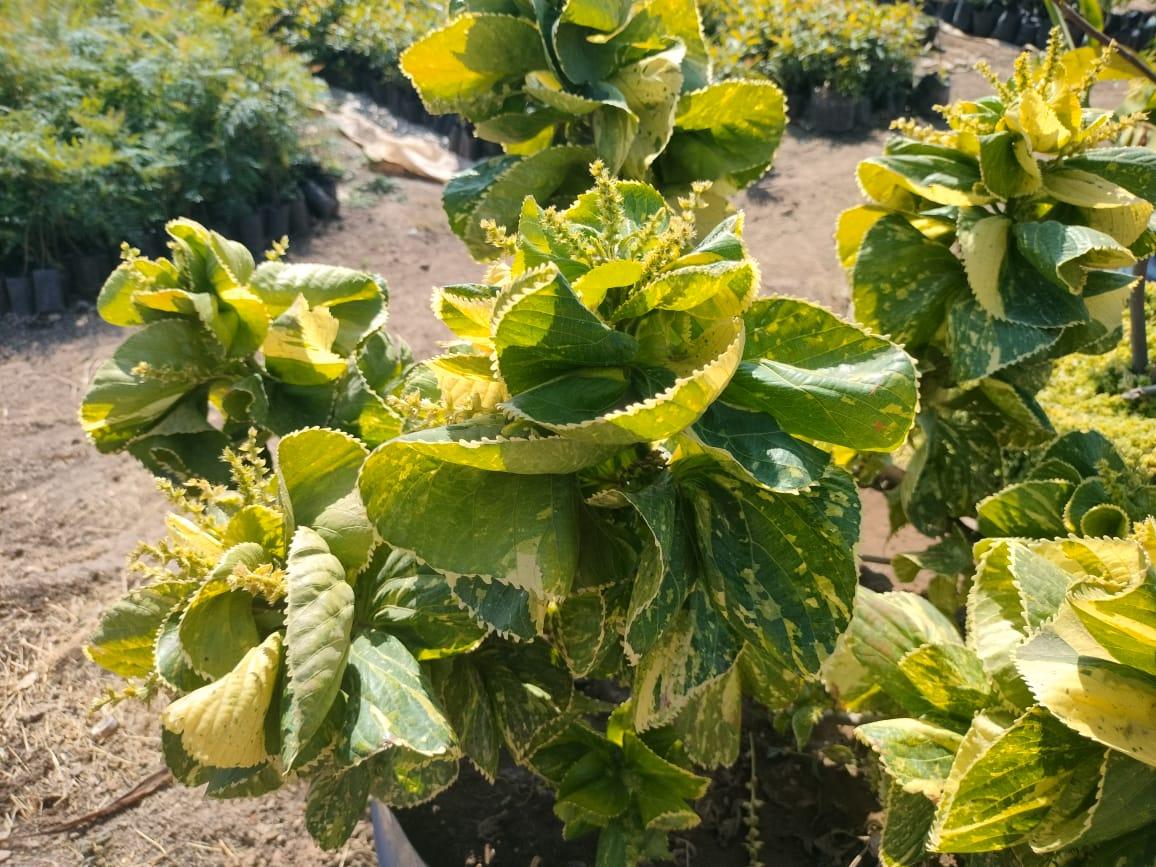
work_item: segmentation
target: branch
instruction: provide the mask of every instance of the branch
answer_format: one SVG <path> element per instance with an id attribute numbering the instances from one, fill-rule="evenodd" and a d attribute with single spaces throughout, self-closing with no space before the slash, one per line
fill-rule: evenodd
<path id="1" fill-rule="evenodd" d="M 1134 388 L 1122 393 L 1121 396 L 1125 401 L 1136 401 L 1156 397 L 1156 384 Z"/>
<path id="2" fill-rule="evenodd" d="M 1156 84 L 1156 71 L 1131 49 L 1117 42 L 1095 27 L 1085 19 L 1064 0 L 1053 0 L 1064 18 L 1089 37 L 1106 46 L 1114 46 L 1119 55 L 1152 83 Z"/>
<path id="3" fill-rule="evenodd" d="M 13 840 L 28 837 L 59 834 L 110 818 L 136 805 L 151 795 L 168 787 L 174 780 L 168 768 L 162 767 L 140 781 L 125 793 L 94 810 L 74 818 L 30 833 L 15 835 L 6 839 Z"/>

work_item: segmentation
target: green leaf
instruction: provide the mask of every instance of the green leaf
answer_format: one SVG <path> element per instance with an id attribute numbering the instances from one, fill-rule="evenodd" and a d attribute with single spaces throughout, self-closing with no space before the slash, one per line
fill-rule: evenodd
<path id="1" fill-rule="evenodd" d="M 623 757 L 625 770 L 641 784 L 632 792 L 645 827 L 676 830 L 697 824 L 698 818 L 685 802 L 696 800 L 705 794 L 709 781 L 662 758 L 632 732 L 626 731 L 623 737 Z"/>
<path id="2" fill-rule="evenodd" d="M 942 323 L 948 302 L 967 290 L 966 276 L 958 260 L 947 245 L 927 237 L 900 215 L 889 215 L 881 218 L 864 234 L 851 271 L 852 295 L 856 320 L 914 350 L 928 342 Z"/>
<path id="3" fill-rule="evenodd" d="M 883 867 L 923 867 L 927 859 L 926 846 L 927 838 L 934 816 L 935 806 L 932 801 L 920 794 L 911 794 L 904 791 L 900 786 L 893 784 L 887 790 L 885 822 L 880 841 L 879 859 Z"/>
<path id="4" fill-rule="evenodd" d="M 497 726 L 507 749 L 516 762 L 525 764 L 538 751 L 568 728 L 575 716 L 570 712 L 574 693 L 573 676 L 552 657 L 550 650 L 543 642 L 516 646 L 495 642 L 478 655 L 478 665 L 482 670 Z"/>
<path id="5" fill-rule="evenodd" d="M 994 198 L 983 191 L 978 166 L 973 160 L 954 158 L 961 153 L 953 152 L 953 156 L 931 153 L 894 154 L 871 158 L 860 162 L 857 169 L 859 185 L 866 195 L 876 202 L 896 210 L 907 210 L 914 195 L 938 204 L 964 207 L 989 203 Z"/>
<path id="6" fill-rule="evenodd" d="M 783 429 L 792 434 L 857 449 L 892 450 L 904 441 L 913 424 L 917 400 L 914 362 L 904 351 L 890 342 L 867 333 L 815 305 L 793 299 L 773 298 L 758 300 L 746 316 L 748 335 L 742 363 L 722 399 L 727 402 L 770 414 Z"/>
<path id="7" fill-rule="evenodd" d="M 277 449 L 277 468 L 284 507 L 288 517 L 285 528 L 292 533 L 294 526 L 307 526 L 315 530 L 350 575 L 354 574 L 365 564 L 374 540 L 373 528 L 357 490 L 357 479 L 369 450 L 349 434 L 324 429 L 296 430 L 280 439 Z"/>
<path id="8" fill-rule="evenodd" d="M 305 823 L 311 837 L 325 850 L 334 851 L 341 847 L 350 836 L 365 812 L 368 801 L 371 779 L 365 765 L 361 765 L 347 769 L 341 769 L 315 777 L 310 785 L 305 808 Z"/>
<path id="9" fill-rule="evenodd" d="M 435 114 L 458 113 L 475 120 L 483 119 L 496 112 L 513 88 L 529 72 L 546 68 L 547 63 L 536 27 L 529 21 L 511 16 L 487 14 L 465 14 L 455 18 L 447 25 L 426 35 L 403 52 L 400 58 L 401 68 L 414 84 L 429 110 Z"/>
<path id="10" fill-rule="evenodd" d="M 723 179 L 740 188 L 756 180 L 769 169 L 786 125 L 786 107 L 782 91 L 770 81 L 733 80 L 717 82 L 683 94 L 678 104 L 674 132 L 654 168 L 663 186 L 688 185 L 699 179 Z"/>
<path id="11" fill-rule="evenodd" d="M 1097 772 L 1102 752 L 1093 744 L 1071 733 L 1044 710 L 1036 706 L 974 751 L 965 738 L 939 804 L 929 840 L 931 851 L 980 852 L 1011 846 L 1024 840 L 1044 818 L 1071 779 Z"/>
<path id="12" fill-rule="evenodd" d="M 287 594 L 285 642 L 287 675 L 282 716 L 282 756 L 287 768 L 293 768 L 302 750 L 322 725 L 340 689 L 349 653 L 354 610 L 354 593 L 346 578 L 344 566 L 332 553 L 322 537 L 308 527 L 301 526 L 294 535 L 287 562 Z"/>
<path id="13" fill-rule="evenodd" d="M 904 655 L 898 662 L 899 671 L 910 681 L 922 700 L 939 713 L 967 721 L 990 703 L 992 688 L 979 657 L 965 646 L 953 643 L 941 645 L 925 645 Z"/>
<path id="14" fill-rule="evenodd" d="M 339 378 L 346 370 L 347 360 L 335 351 L 335 344 L 341 324 L 326 307 L 310 307 L 302 295 L 293 304 L 273 321 L 261 347 L 267 369 L 275 378 L 290 385 L 307 386 L 325 385 Z"/>
<path id="15" fill-rule="evenodd" d="M 849 651 L 870 677 L 892 700 L 909 713 L 921 714 L 929 708 L 926 701 L 912 682 L 899 668 L 900 660 L 913 651 L 928 645 L 939 646 L 959 645 L 963 642 L 953 624 L 927 600 L 913 593 L 899 592 L 878 593 L 859 586 L 856 591 L 854 614 L 845 641 Z"/>
<path id="16" fill-rule="evenodd" d="M 467 656 L 453 659 L 443 670 L 446 675 L 440 679 L 440 694 L 447 716 L 460 740 L 462 752 L 488 781 L 495 781 L 499 768 L 501 737 L 485 679 L 480 669 Z"/>
<path id="17" fill-rule="evenodd" d="M 451 756 L 440 756 L 428 757 L 401 747 L 394 747 L 370 759 L 368 767 L 371 777 L 371 793 L 373 797 L 390 806 L 401 808 L 417 806 L 431 800 L 448 788 L 456 781 L 459 771 L 458 758 Z"/>
<path id="18" fill-rule="evenodd" d="M 155 663 L 154 646 L 161 627 L 171 614 L 196 588 L 195 582 L 172 580 L 137 588 L 103 612 L 98 628 L 84 651 L 88 658 L 105 669 L 122 677 L 145 677 L 153 671 Z"/>
<path id="19" fill-rule="evenodd" d="M 874 750 L 888 775 L 905 793 L 917 794 L 934 799 L 940 796 L 963 737 L 955 732 L 921 720 L 900 718 L 867 723 L 855 728 L 855 737 Z"/>
<path id="20" fill-rule="evenodd" d="M 1031 844 L 1036 851 L 1047 852 L 1061 851 L 1077 846 L 1086 847 L 1123 836 L 1152 822 L 1156 817 L 1156 803 L 1152 800 L 1156 791 L 1156 770 L 1113 750 L 1104 750 L 1098 775 L 1082 779 L 1073 779 L 1068 790 L 1045 819 L 1032 833 Z"/>
<path id="21" fill-rule="evenodd" d="M 830 462 L 828 453 L 783 431 L 771 416 L 764 413 L 748 412 L 717 402 L 712 404 L 693 427 L 693 432 L 714 460 L 734 470 L 739 476 L 773 491 L 788 492 L 805 490 L 817 484 Z"/>
<path id="22" fill-rule="evenodd" d="M 1009 537 L 1050 538 L 1064 535 L 1068 532 L 1063 520 L 1064 508 L 1074 489 L 1070 482 L 1060 479 L 1038 479 L 1014 484 L 979 502 L 976 509 L 980 532 L 989 537 Z"/>
<path id="23" fill-rule="evenodd" d="M 1016 651 L 1016 667 L 1039 703 L 1075 732 L 1113 748 L 1149 765 L 1156 766 L 1156 676 L 1103 658 L 1086 655 L 1072 646 L 1052 628 L 1046 628 L 1032 637 Z"/>
<path id="24" fill-rule="evenodd" d="M 635 670 L 633 689 L 632 688 L 635 730 L 643 731 L 671 722 L 694 696 L 731 672 L 742 644 L 728 630 L 725 620 L 713 609 L 703 593 L 696 592 L 654 644 L 641 658 Z"/>
<path id="25" fill-rule="evenodd" d="M 586 368 L 614 368 L 632 362 L 638 351 L 637 343 L 629 334 L 611 329 L 584 305 L 564 278 L 558 273 L 552 279 L 534 284 L 503 304 L 493 327 L 493 332 L 498 368 L 511 394 L 516 395 L 552 380 L 562 374 Z"/>
<path id="26" fill-rule="evenodd" d="M 358 579 L 359 596 L 366 608 L 362 615 L 376 627 L 401 639 L 408 649 L 420 660 L 434 659 L 470 651 L 480 643 L 486 632 L 455 598 L 445 577 L 420 564 L 411 554 L 390 549 L 384 545 L 379 548 L 370 564 Z"/>
<path id="27" fill-rule="evenodd" d="M 743 341 L 742 330 L 724 322 L 720 328 L 713 330 L 706 345 L 709 350 L 702 366 L 671 382 L 667 377 L 641 379 L 638 397 L 632 401 L 628 390 L 632 384 L 622 370 L 588 371 L 559 378 L 516 396 L 504 406 L 506 410 L 567 437 L 608 445 L 624 445 L 665 439 L 693 424 L 723 391 L 739 363 Z M 651 341 L 669 346 L 663 338 L 652 336 Z"/>
<path id="28" fill-rule="evenodd" d="M 623 159 L 614 159 L 608 166 L 611 172 L 637 178 L 645 177 L 652 164 L 667 145 L 674 127 L 676 110 L 683 85 L 683 77 L 680 65 L 685 54 L 683 46 L 679 45 L 665 51 L 645 57 L 620 69 L 607 83 L 622 94 L 630 110 L 637 119 L 637 123 L 629 124 L 630 132 L 625 149 L 618 149 Z M 606 155 L 606 150 L 600 146 L 599 151 Z M 604 107 L 600 112 L 613 111 Z M 616 115 L 622 116 L 622 112 L 614 111 Z"/>
<path id="29" fill-rule="evenodd" d="M 369 513 L 383 539 L 393 547 L 412 552 L 439 572 L 458 575 L 483 575 L 542 596 L 566 594 L 577 566 L 577 522 L 578 494 L 574 477 L 557 475 L 532 476 L 490 472 L 443 462 L 389 442 L 378 448 L 367 460 L 360 476 L 360 490 Z M 460 504 L 471 504 L 468 521 L 458 523 L 451 534 L 444 531 L 445 516 L 459 514 Z"/>
<path id="30" fill-rule="evenodd" d="M 1106 580 L 1086 579 L 1074 585 L 1069 592 L 1068 603 L 1089 633 L 1116 661 L 1156 677 L 1156 578 L 1151 569 L 1140 566 L 1126 583 L 1114 578 Z"/>
<path id="31" fill-rule="evenodd" d="M 1078 292 L 1084 289 L 1088 270 L 1097 269 L 1111 270 L 1135 264 L 1135 259 L 1129 251 L 1108 235 L 1087 227 L 1067 225 L 1056 221 L 1016 222 L 1014 232 L 1019 249 L 1031 264 L 1048 280 L 1073 292 Z"/>
<path id="32" fill-rule="evenodd" d="M 588 676 L 605 654 L 611 642 L 618 638 L 617 632 L 612 631 L 605 598 L 598 591 L 569 595 L 560 603 L 552 618 L 551 631 L 555 646 L 566 661 L 568 667 L 575 676 Z"/>
<path id="33" fill-rule="evenodd" d="M 84 431 L 101 452 L 116 451 L 153 426 L 191 390 L 218 375 L 224 362 L 218 351 L 195 324 L 178 320 L 153 322 L 129 336 L 97 370 L 82 403 L 80 417 Z"/>
<path id="34" fill-rule="evenodd" d="M 1064 160 L 1064 167 L 1090 172 L 1124 188 L 1131 193 L 1149 202 L 1156 201 L 1156 153 L 1145 147 L 1108 147 L 1090 149 L 1084 153 Z"/>
<path id="35" fill-rule="evenodd" d="M 358 763 L 387 749 L 403 748 L 428 756 L 439 755 L 450 751 L 455 735 L 432 697 L 428 682 L 418 663 L 399 639 L 376 630 L 366 630 L 354 636 L 349 652 L 346 682 L 350 697 L 343 741 L 339 749 L 341 760 L 348 764 Z"/>
<path id="36" fill-rule="evenodd" d="M 197 673 L 214 680 L 229 673 L 250 650 L 261 642 L 253 612 L 253 597 L 248 592 L 231 588 L 225 577 L 214 577 L 204 584 L 190 600 L 182 615 L 179 630 L 180 642 L 190 664 Z M 251 545 L 242 545 L 227 552 L 213 575 L 229 575 L 236 565 L 254 566 L 264 559 L 264 554 Z"/>
<path id="37" fill-rule="evenodd" d="M 990 543 L 981 543 L 976 547 L 977 568 L 968 600 L 968 644 L 981 659 L 986 669 L 1009 699 L 1025 707 L 1030 702 L 1030 697 L 1014 669 L 1015 650 L 1027 636 L 1053 617 L 1062 602 L 1071 577 L 1049 559 L 1013 540 L 996 540 Z"/>
<path id="38" fill-rule="evenodd" d="M 833 649 L 835 640 L 848 622 L 858 574 L 835 514 L 850 509 L 857 527 L 857 503 L 842 505 L 830 484 L 821 486 L 812 494 L 775 494 L 721 475 L 703 482 L 701 498 L 696 500 L 697 540 L 705 562 L 712 601 L 732 629 L 756 649 L 780 658 L 797 673 L 814 672 Z"/>
<path id="39" fill-rule="evenodd" d="M 591 148 L 566 145 L 551 147 L 515 161 L 503 162 L 499 170 L 492 174 L 488 172 L 471 180 L 476 197 L 474 205 L 466 215 L 455 210 L 456 218 L 452 224 L 459 223 L 463 226 L 458 232 L 474 257 L 481 260 L 493 258 L 497 251 L 487 244 L 480 221 L 490 219 L 511 230 L 517 225 L 524 199 L 531 197 L 543 204 L 567 200 L 588 186 L 588 166 L 597 156 Z M 467 192 L 463 187 L 455 187 L 452 191 L 447 187 L 446 196 L 451 196 L 453 202 L 460 202 Z"/>
<path id="40" fill-rule="evenodd" d="M 519 156 L 503 155 L 481 160 L 473 166 L 458 173 L 447 183 L 442 192 L 442 204 L 452 230 L 460 238 L 464 238 L 478 220 L 473 217 L 482 196 L 503 174 L 520 161 Z"/>
<path id="41" fill-rule="evenodd" d="M 1032 154 L 1030 146 L 1022 135 L 1008 131 L 979 136 L 979 164 L 984 186 L 1002 200 L 1034 194 L 1040 187 L 1042 178 L 1039 165 Z"/>
<path id="42" fill-rule="evenodd" d="M 972 297 L 958 299 L 948 312 L 946 343 L 953 375 L 961 382 L 970 382 L 990 376 L 1012 365 L 1040 355 L 1060 337 L 1057 331 L 997 319 L 988 314 Z"/>
<path id="43" fill-rule="evenodd" d="M 544 599 L 533 595 L 520 587 L 476 576 L 463 576 L 455 575 L 448 578 L 449 585 L 456 601 L 460 603 L 478 624 L 505 637 L 530 641 L 543 632 L 546 607 Z"/>
<path id="44" fill-rule="evenodd" d="M 281 656 L 282 641 L 280 632 L 273 632 L 258 646 L 251 649 L 232 671 L 223 677 L 172 702 L 162 713 L 162 721 L 167 730 L 180 736 L 183 748 L 201 764 L 219 768 L 248 768 L 262 763 L 268 754 L 265 744 L 265 717 L 273 698 Z"/>
<path id="45" fill-rule="evenodd" d="M 643 528 L 641 534 L 648 543 L 641 556 L 635 576 L 625 617 L 624 647 L 628 655 L 635 660 L 652 647 L 683 605 L 693 579 L 693 562 L 688 540 L 690 534 L 684 509 L 678 498 L 678 493 L 671 477 L 666 474 L 650 485 L 634 490 L 626 489 L 620 493 L 637 511 Z"/>
<path id="46" fill-rule="evenodd" d="M 689 697 L 673 724 L 689 758 L 698 765 L 707 768 L 732 766 L 738 759 L 741 747 L 742 724 L 742 696 L 743 680 L 737 665 L 725 675 L 711 681 L 703 688 Z"/>

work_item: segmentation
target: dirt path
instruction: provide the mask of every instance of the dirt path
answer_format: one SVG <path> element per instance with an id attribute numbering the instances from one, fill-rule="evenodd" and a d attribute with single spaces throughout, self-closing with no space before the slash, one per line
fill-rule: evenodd
<path id="1" fill-rule="evenodd" d="M 76 407 L 95 364 L 109 355 L 123 335 L 88 312 L 73 312 L 48 323 L 0 322 L 0 651 L 0 863 L 36 865 L 207 864 L 372 864 L 368 827 L 364 821 L 349 844 L 335 856 L 325 856 L 310 842 L 302 824 L 301 791 L 295 787 L 256 802 L 205 803 L 200 793 L 172 787 L 150 798 L 144 805 L 82 832 L 38 837 L 18 836 L 88 812 L 136 783 L 160 765 L 154 713 L 128 705 L 89 717 L 88 708 L 115 682 L 85 660 L 80 650 L 102 608 L 125 590 L 120 568 L 134 542 L 159 535 L 164 510 L 147 474 L 127 457 L 102 457 L 87 444 L 76 422 Z M 301 258 L 368 269 L 385 275 L 391 287 L 391 326 L 423 356 L 445 335 L 427 307 L 432 285 L 479 278 L 481 272 L 447 228 L 435 185 L 402 178 L 388 194 L 376 195 L 362 170 L 343 187 L 344 217 L 295 253 Z M 831 235 L 837 214 L 858 200 L 853 166 L 882 147 L 885 132 L 835 142 L 792 130 L 780 150 L 775 173 L 737 203 L 748 211 L 748 241 L 762 267 L 765 292 L 801 295 L 846 312 L 845 280 L 834 258 Z M 947 63 L 968 63 L 980 51 L 997 66 L 1007 68 L 1014 53 L 1006 47 L 948 37 L 945 41 Z M 884 552 L 885 514 L 875 501 L 867 511 L 864 551 Z M 979 93 L 977 76 L 957 76 L 957 94 Z M 92 734 L 93 725 L 115 726 L 115 732 Z"/>

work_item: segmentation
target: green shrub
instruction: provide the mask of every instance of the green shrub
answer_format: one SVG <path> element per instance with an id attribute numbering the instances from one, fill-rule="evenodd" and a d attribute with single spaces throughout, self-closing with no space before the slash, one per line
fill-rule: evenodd
<path id="1" fill-rule="evenodd" d="M 837 252 L 849 273 L 856 318 L 863 323 L 902 342 L 922 364 L 921 412 L 904 481 L 897 490 L 897 514 L 927 535 L 941 535 L 973 512 L 976 503 L 1014 479 L 1026 450 L 1048 443 L 1055 434 L 1035 396 L 1048 377 L 1050 362 L 1077 352 L 1100 352 L 1116 344 L 1136 258 L 1149 255 L 1156 240 L 1148 225 L 1156 198 L 1156 152 L 1142 148 L 1102 147 L 1132 120 L 1082 106 L 1109 57 L 1094 61 L 1085 51 L 1062 53 L 1057 30 L 1045 55 L 1021 54 L 1012 77 L 1002 82 L 987 69 L 995 93 L 976 101 L 959 101 L 944 109 L 947 131 L 897 121 L 901 135 L 889 141 L 883 155 L 860 162 L 857 181 L 869 201 L 841 214 L 836 234 Z"/>
<path id="2" fill-rule="evenodd" d="M 209 2 L 177 5 L 121 0 L 77 0 L 53 5 L 17 0 L 5 6 L 5 26 L 0 29 L 0 191 L 0 260 L 49 263 L 81 248 L 114 250 L 125 237 L 138 243 L 165 218 L 183 212 L 211 222 L 232 219 L 258 203 L 288 190 L 307 152 L 301 138 L 308 105 L 318 93 L 303 64 L 241 18 Z"/>
<path id="3" fill-rule="evenodd" d="M 461 115 L 475 124 L 478 137 L 501 144 L 506 154 L 486 159 L 452 179 L 442 198 L 452 228 L 480 260 L 496 255 L 480 225 L 485 218 L 512 229 L 525 196 L 560 205 L 587 187 L 586 166 L 597 157 L 613 175 L 653 184 L 669 200 L 689 192 L 695 181 L 711 181 L 717 220 L 726 207 L 725 196 L 758 180 L 769 168 L 786 123 L 782 91 L 766 80 L 714 79 L 695 0 L 640 0 L 636 3 L 589 0 L 546 0 L 534 6 L 512 0 L 462 0 L 453 19 L 407 49 L 401 63 L 431 113 Z"/>
<path id="4" fill-rule="evenodd" d="M 305 54 L 323 68 L 328 80 L 352 87 L 368 76 L 383 82 L 405 80 L 399 69 L 399 55 L 425 33 L 437 26 L 445 16 L 444 3 L 415 0 L 236 0 L 235 6 L 267 28 L 268 32 L 288 47 Z"/>
<path id="5" fill-rule="evenodd" d="M 773 80 L 790 93 L 804 93 L 827 85 L 841 95 L 879 99 L 895 91 L 906 92 L 911 86 L 914 60 L 919 54 L 926 21 L 914 4 L 903 2 L 885 5 L 869 0 L 809 0 L 802 2 L 778 0 L 715 0 L 705 15 L 711 27 L 719 70 L 727 75 L 757 73 Z"/>
<path id="6" fill-rule="evenodd" d="M 262 794 L 296 778 L 310 781 L 306 825 L 327 848 L 341 845 L 372 795 L 398 807 L 430 799 L 453 781 L 464 758 L 493 780 L 503 751 L 550 783 L 568 837 L 599 832 L 599 864 L 621 867 L 668 856 L 667 834 L 699 822 L 691 804 L 710 782 L 701 772 L 738 760 L 744 695 L 779 706 L 815 675 L 848 621 L 855 592 L 859 502 L 850 476 L 832 461 L 831 447 L 887 449 L 903 441 L 915 420 L 916 384 L 913 362 L 901 349 L 805 301 L 759 295 L 759 270 L 744 245 L 741 213 L 697 239 L 700 186 L 675 209 L 644 183 L 612 180 L 603 170 L 592 189 L 561 211 L 526 199 L 511 235 L 490 226 L 489 239 L 504 256 L 483 282 L 437 289 L 433 309 L 457 338 L 440 354 L 416 365 L 398 351 L 383 365 L 382 295 L 376 282 L 339 268 L 253 264 L 241 248 L 184 220 L 173 223 L 173 259 L 123 265 L 102 296 L 102 314 L 118 325 L 146 322 L 99 371 L 81 414 L 99 447 L 109 450 L 219 423 L 231 445 L 223 486 L 196 479 L 164 484 L 178 506 L 164 543 L 142 549 L 133 570 L 146 580 L 107 612 L 88 652 L 97 663 L 133 682 L 127 694 L 174 693 L 163 714 L 165 758 L 177 779 L 220 797 Z M 616 681 L 631 697 L 613 711 L 580 690 L 582 679 Z M 164 368 L 166 335 L 183 334 L 204 362 Z M 209 435 L 185 445 L 190 469 L 217 458 Z M 361 395 L 366 413 L 337 412 L 349 391 Z M 259 440 L 280 432 L 273 472 Z M 230 435 L 245 421 L 257 428 L 248 441 Z M 316 423 L 306 413 L 317 402 L 330 414 Z"/>
<path id="7" fill-rule="evenodd" d="M 1131 372 L 1130 322 L 1125 318 L 1122 338 L 1111 350 L 1099 355 L 1074 354 L 1057 362 L 1046 387 L 1039 393 L 1038 398 L 1058 433 L 1093 429 L 1100 431 L 1116 445 L 1128 465 L 1137 468 L 1148 478 L 1156 478 L 1156 403 L 1150 400 L 1127 401 L 1120 394 L 1130 388 L 1151 384 L 1150 376 Z M 1156 357 L 1156 285 L 1149 282 L 1146 295 L 1149 358 Z"/>

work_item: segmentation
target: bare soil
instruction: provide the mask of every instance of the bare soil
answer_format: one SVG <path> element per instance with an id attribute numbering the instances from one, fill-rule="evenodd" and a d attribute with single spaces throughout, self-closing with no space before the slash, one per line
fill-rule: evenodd
<path id="1" fill-rule="evenodd" d="M 51 833 L 53 826 L 104 805 L 161 766 L 155 711 L 127 704 L 89 715 L 89 708 L 117 682 L 88 662 L 80 651 L 104 607 L 126 591 L 120 568 L 136 541 L 160 535 L 164 507 L 147 473 L 126 456 L 100 456 L 86 441 L 76 421 L 76 407 L 94 368 L 124 336 L 86 309 L 45 320 L 2 320 L 0 336 L 0 863 L 27 865 L 235 864 L 240 865 L 373 864 L 367 821 L 338 854 L 325 854 L 310 841 L 302 820 L 302 791 L 294 786 L 258 801 L 206 802 L 201 793 L 171 786 L 111 818 L 68 833 Z M 296 257 L 374 270 L 387 276 L 391 289 L 392 327 L 424 355 L 446 336 L 428 309 L 429 290 L 434 285 L 478 278 L 480 270 L 449 231 L 434 184 L 401 178 L 384 195 L 346 148 L 351 174 L 342 188 L 343 216 L 293 252 Z M 848 307 L 843 275 L 834 257 L 831 235 L 837 213 L 858 201 L 853 166 L 882 147 L 885 131 L 839 140 L 814 137 L 794 127 L 780 149 L 776 170 L 737 203 L 748 212 L 747 237 L 764 275 L 764 292 L 806 296 L 844 313 Z M 781 742 L 761 732 L 755 753 L 766 805 L 762 812 L 764 862 L 775 865 L 849 865 L 860 851 L 873 804 L 865 782 L 831 762 L 793 755 Z M 588 846 L 573 856 L 534 851 L 532 843 L 553 820 L 547 809 L 523 809 L 526 780 L 516 777 L 492 794 L 467 781 L 443 802 L 403 816 L 435 867 L 482 863 L 489 843 L 492 863 L 502 865 L 590 863 Z M 745 864 L 737 818 L 749 769 L 745 764 L 721 777 L 715 793 L 701 805 L 705 825 L 679 849 L 683 865 Z M 1009 47 L 946 35 L 939 58 L 949 65 L 967 64 L 981 55 L 1005 71 L 1015 54 Z M 913 539 L 888 540 L 885 510 L 879 500 L 867 501 L 863 550 L 877 555 L 905 549 Z M 983 92 L 977 76 L 957 74 L 956 94 Z"/>

